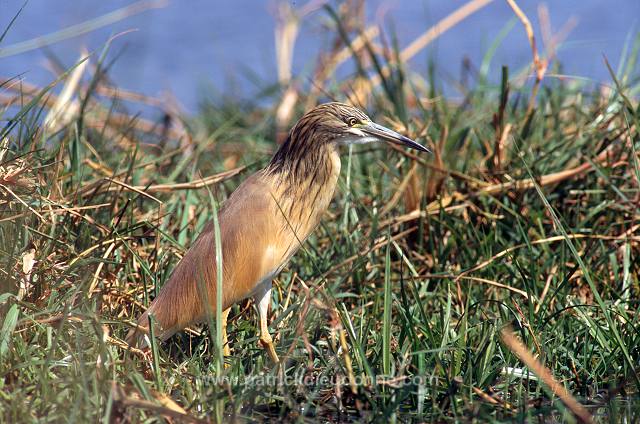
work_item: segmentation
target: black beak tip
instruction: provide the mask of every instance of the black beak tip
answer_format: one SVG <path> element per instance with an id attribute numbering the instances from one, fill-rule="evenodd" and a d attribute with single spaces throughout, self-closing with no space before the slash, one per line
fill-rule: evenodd
<path id="1" fill-rule="evenodd" d="M 424 146 L 420 145 L 419 144 L 419 148 L 417 150 L 427 153 L 431 153 L 431 150 Z"/>
<path id="2" fill-rule="evenodd" d="M 371 122 L 368 126 L 363 129 L 367 134 L 376 138 L 377 140 L 390 142 L 398 145 L 402 145 L 423 152 L 432 153 L 429 149 L 425 147 L 413 140 L 403 135 L 380 125 Z"/>
<path id="3" fill-rule="evenodd" d="M 416 150 L 428 153 L 432 152 L 426 147 L 407 137 L 403 137 L 401 141 L 408 147 L 409 147 Z"/>

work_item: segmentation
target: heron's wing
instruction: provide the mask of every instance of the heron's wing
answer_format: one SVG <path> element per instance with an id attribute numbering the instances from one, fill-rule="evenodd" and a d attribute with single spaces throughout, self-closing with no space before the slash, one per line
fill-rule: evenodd
<path id="1" fill-rule="evenodd" d="M 285 220 L 272 194 L 271 182 L 261 174 L 254 174 L 242 183 L 232 194 L 219 212 L 219 225 L 222 248 L 223 276 L 223 309 L 253 294 L 260 282 L 271 277 L 297 248 L 290 232 L 281 230 Z M 215 228 L 210 222 L 195 241 L 175 268 L 171 276 L 149 308 L 137 322 L 141 327 L 148 328 L 148 314 L 152 313 L 159 326 L 159 335 L 163 339 L 193 323 L 203 319 L 207 311 L 214 312 L 215 308 L 217 274 L 216 269 Z M 206 308 L 207 302 L 211 308 Z"/>
<path id="2" fill-rule="evenodd" d="M 230 305 L 253 294 L 259 283 L 273 276 L 288 258 L 292 249 L 291 232 L 286 230 L 286 222 L 280 209 L 273 196 L 273 181 L 261 174 L 255 174 L 244 182 L 230 197 L 225 203 L 220 213 L 220 227 L 223 244 L 223 257 L 224 275 L 227 280 L 224 284 L 224 298 Z M 211 228 L 211 237 L 216 236 Z"/>

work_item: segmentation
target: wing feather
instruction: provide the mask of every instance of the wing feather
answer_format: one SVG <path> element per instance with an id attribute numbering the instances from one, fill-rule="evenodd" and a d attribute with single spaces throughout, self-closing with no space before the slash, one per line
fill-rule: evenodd
<path id="1" fill-rule="evenodd" d="M 281 268 L 286 260 L 297 250 L 298 240 L 292 241 L 291 232 L 281 231 L 284 219 L 281 211 L 274 199 L 269 182 L 262 174 L 254 174 L 242 183 L 232 194 L 220 210 L 219 217 L 223 255 L 223 309 L 227 308 L 239 301 L 252 295 L 258 284 Z M 203 299 L 208 299 L 211 312 L 215 312 L 216 287 L 215 236 L 213 224 L 209 222 L 175 268 L 171 276 L 149 308 L 138 320 L 138 326 L 148 332 L 148 314 L 152 314 L 159 327 L 157 334 L 163 340 L 190 325 L 203 320 L 207 311 Z M 207 288 L 206 294 L 201 292 L 201 280 Z M 126 338 L 133 339 L 135 335 L 133 330 Z"/>

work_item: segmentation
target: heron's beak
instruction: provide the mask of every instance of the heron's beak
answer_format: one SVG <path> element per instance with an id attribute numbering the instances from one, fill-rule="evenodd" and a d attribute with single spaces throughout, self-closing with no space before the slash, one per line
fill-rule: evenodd
<path id="1" fill-rule="evenodd" d="M 415 141 L 396 132 L 390 129 L 372 122 L 360 127 L 360 130 L 370 136 L 382 141 L 390 142 L 399 145 L 409 147 L 416 150 L 430 153 L 430 150 Z"/>

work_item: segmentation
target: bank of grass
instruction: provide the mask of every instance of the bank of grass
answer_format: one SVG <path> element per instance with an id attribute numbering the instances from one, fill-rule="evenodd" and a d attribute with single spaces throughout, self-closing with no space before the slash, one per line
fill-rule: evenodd
<path id="1" fill-rule="evenodd" d="M 640 182 L 637 48 L 631 48 L 609 83 L 598 85 L 574 79 L 546 78 L 529 109 L 531 86 L 504 69 L 495 86 L 480 76 L 457 101 L 446 100 L 435 72 L 426 80 L 397 67 L 367 102 L 371 116 L 429 145 L 435 154 L 428 156 L 369 144 L 344 153 L 340 188 L 323 223 L 275 281 L 270 326 L 283 364 L 275 369 L 256 342 L 257 317 L 248 304 L 233 306 L 228 327 L 232 351 L 223 373 L 217 373 L 211 333 L 197 327 L 153 348 L 153 355 L 129 350 L 122 339 L 212 214 L 210 192 L 219 203 L 251 172 L 264 165 L 276 147 L 275 107 L 259 106 L 269 102 L 216 101 L 204 104 L 198 116 L 144 120 L 107 95 L 104 61 L 87 85 L 77 87 L 77 108 L 44 126 L 43 120 L 55 107 L 56 95 L 9 81 L 1 83 L 6 107 L 2 115 L 0 174 L 0 260 L 2 324 L 0 331 L 0 406 L 2 421 L 142 421 L 155 417 L 189 421 L 247 419 L 407 421 L 573 419 L 563 403 L 502 343 L 501 330 L 508 326 L 541 363 L 590 411 L 614 421 L 638 419 L 639 322 Z M 348 81 L 325 88 L 339 100 L 354 86 Z M 301 92 L 288 125 L 303 113 L 306 99 Z M 278 90 L 264 94 L 278 104 Z"/>

